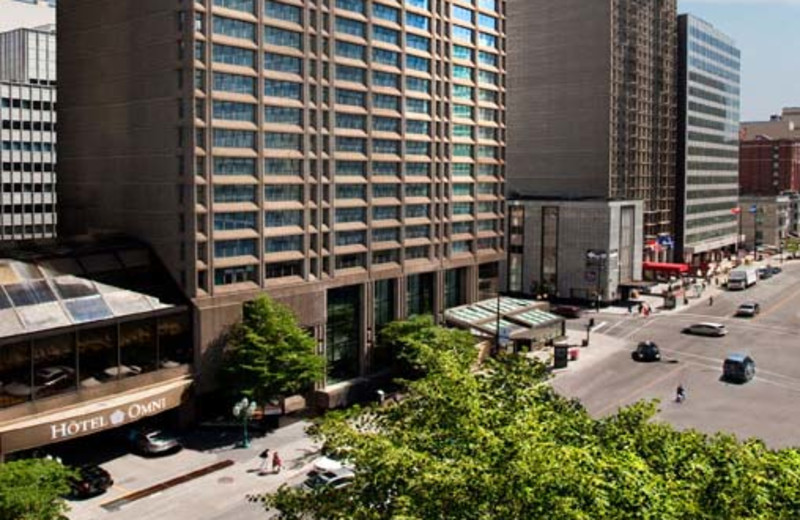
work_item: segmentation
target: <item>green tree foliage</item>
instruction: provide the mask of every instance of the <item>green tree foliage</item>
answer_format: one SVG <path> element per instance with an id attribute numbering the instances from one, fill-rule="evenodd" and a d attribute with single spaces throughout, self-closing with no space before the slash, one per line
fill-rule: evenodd
<path id="1" fill-rule="evenodd" d="M 547 383 L 547 368 L 521 357 L 509 356 L 487 361 L 479 370 L 470 370 L 475 353 L 450 346 L 440 349 L 412 343 L 427 376 L 409 383 L 405 400 L 389 406 L 330 413 L 312 431 L 332 452 L 344 455 L 358 467 L 355 484 L 344 489 L 309 492 L 285 487 L 262 499 L 266 507 L 279 509 L 282 519 L 425 520 L 462 520 L 517 519 L 582 520 L 625 519 L 681 520 L 800 519 L 800 450 L 771 451 L 758 441 L 739 442 L 729 435 L 710 436 L 694 431 L 679 431 L 654 419 L 656 402 L 635 404 L 606 419 L 592 419 L 578 402 L 558 396 Z M 404 342 L 420 334 L 420 328 L 408 323 L 395 326 L 406 331 Z"/>
<path id="2" fill-rule="evenodd" d="M 324 362 L 316 352 L 316 341 L 299 327 L 292 310 L 263 296 L 245 305 L 243 321 L 232 329 L 225 349 L 222 376 L 225 388 L 236 397 L 243 395 L 262 403 L 278 397 L 293 395 L 309 389 L 314 382 L 321 379 L 324 373 Z"/>
<path id="3" fill-rule="evenodd" d="M 57 520 L 68 510 L 64 497 L 70 491 L 69 480 L 74 472 L 57 461 L 45 459 L 27 459 L 0 464 L 0 519 L 19 520 Z"/>

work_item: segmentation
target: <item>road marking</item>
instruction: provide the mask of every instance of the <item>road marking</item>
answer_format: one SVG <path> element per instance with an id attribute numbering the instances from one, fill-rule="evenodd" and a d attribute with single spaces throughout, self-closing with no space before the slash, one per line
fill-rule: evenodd
<path id="1" fill-rule="evenodd" d="M 665 348 L 660 349 L 664 352 L 692 357 L 714 363 L 720 368 L 725 359 L 719 358 L 714 358 L 691 352 L 681 351 Z M 757 368 L 757 374 L 765 374 L 769 376 L 788 380 L 789 381 L 800 383 L 800 378 L 795 377 L 766 370 Z"/>
<path id="2" fill-rule="evenodd" d="M 783 306 L 794 298 L 800 293 L 800 289 L 798 289 L 777 302 L 761 313 L 762 317 L 769 314 L 774 311 Z"/>
<path id="3" fill-rule="evenodd" d="M 607 325 L 607 322 L 603 321 L 596 325 L 595 326 L 592 330 L 592 332 L 596 332 L 597 331 L 606 325 Z"/>
<path id="4" fill-rule="evenodd" d="M 126 488 L 117 484 L 114 484 L 112 487 L 118 491 L 119 491 L 125 494 L 129 493 L 131 491 Z"/>
<path id="5" fill-rule="evenodd" d="M 685 369 L 683 366 L 679 366 L 660 377 L 650 381 L 648 384 L 638 387 L 630 392 L 625 397 L 607 405 L 600 410 L 594 413 L 595 416 L 600 416 L 611 408 L 618 407 L 623 403 L 636 395 L 642 393 L 656 385 L 674 376 L 676 373 Z"/>
<path id="6" fill-rule="evenodd" d="M 642 329 L 651 325 L 651 323 L 658 319 L 658 316 L 651 319 L 645 318 L 645 322 L 640 326 L 635 328 L 624 335 L 621 339 L 628 339 L 634 334 L 638 332 Z"/>

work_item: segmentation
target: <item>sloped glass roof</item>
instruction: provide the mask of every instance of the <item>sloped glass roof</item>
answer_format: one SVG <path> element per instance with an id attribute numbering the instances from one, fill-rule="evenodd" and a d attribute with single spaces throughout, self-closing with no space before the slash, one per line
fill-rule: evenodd
<path id="1" fill-rule="evenodd" d="M 545 326 L 564 321 L 563 318 L 542 310 L 540 302 L 509 297 L 500 297 L 500 299 L 494 298 L 445 310 L 445 318 L 461 327 L 468 328 L 474 332 L 479 330 L 481 334 L 496 333 L 499 309 L 501 329 L 506 329 L 512 337 L 518 332 Z"/>
<path id="2" fill-rule="evenodd" d="M 149 250 L 138 244 L 132 248 L 129 242 L 127 247 L 79 248 L 75 251 L 62 248 L 40 248 L 32 251 L 23 249 L 12 251 L 13 257 L 0 258 L 0 338 L 60 327 L 81 324 L 149 312 L 175 306 L 181 297 L 173 298 L 175 287 L 165 287 L 169 281 L 164 272 L 151 263 Z"/>

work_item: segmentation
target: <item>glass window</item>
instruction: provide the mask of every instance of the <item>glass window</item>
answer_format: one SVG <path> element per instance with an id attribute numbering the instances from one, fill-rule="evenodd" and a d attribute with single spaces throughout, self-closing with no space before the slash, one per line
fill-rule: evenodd
<path id="1" fill-rule="evenodd" d="M 498 44 L 497 37 L 487 33 L 481 32 L 479 34 L 479 44 L 486 47 L 497 48 Z"/>
<path id="2" fill-rule="evenodd" d="M 255 132 L 235 130 L 217 129 L 213 129 L 213 145 L 216 147 L 241 148 L 246 148 L 255 149 Z"/>
<path id="3" fill-rule="evenodd" d="M 478 25 L 483 28 L 486 28 L 494 30 L 498 30 L 498 19 L 492 16 L 480 13 L 478 15 Z"/>
<path id="4" fill-rule="evenodd" d="M 336 55 L 341 57 L 364 61 L 366 61 L 366 46 L 336 40 Z"/>
<path id="5" fill-rule="evenodd" d="M 394 118 L 377 116 L 373 116 L 373 124 L 372 128 L 376 131 L 400 133 L 400 119 Z"/>
<path id="6" fill-rule="evenodd" d="M 365 4 L 364 0 L 336 0 L 336 7 L 338 8 L 365 14 Z"/>
<path id="7" fill-rule="evenodd" d="M 29 342 L 4 345 L 0 350 L 0 379 L 4 384 L 4 392 L 0 393 L 0 409 L 16 405 L 28 400 L 32 391 L 31 376 L 32 367 L 31 348 Z"/>
<path id="8" fill-rule="evenodd" d="M 286 210 L 284 211 L 269 211 L 265 212 L 265 224 L 267 228 L 294 226 L 303 226 L 303 210 Z"/>
<path id="9" fill-rule="evenodd" d="M 265 82 L 265 96 L 285 98 L 301 101 L 303 100 L 303 84 L 294 82 L 266 79 Z"/>
<path id="10" fill-rule="evenodd" d="M 290 108 L 278 106 L 265 106 L 265 123 L 275 123 L 295 125 L 302 125 L 302 109 L 296 108 Z"/>
<path id="11" fill-rule="evenodd" d="M 429 218 L 429 206 L 424 204 L 413 204 L 405 206 L 405 214 L 406 218 Z"/>
<path id="12" fill-rule="evenodd" d="M 378 25 L 373 25 L 373 38 L 376 40 L 385 42 L 396 45 L 400 46 L 400 32 L 396 30 L 385 27 Z"/>
<path id="13" fill-rule="evenodd" d="M 217 90 L 237 93 L 255 95 L 256 91 L 256 79 L 252 77 L 242 76 L 231 74 L 216 72 L 213 75 L 213 81 L 214 89 Z"/>
<path id="14" fill-rule="evenodd" d="M 215 185 L 213 188 L 214 203 L 221 203 L 256 202 L 256 193 L 255 186 L 249 185 Z"/>
<path id="15" fill-rule="evenodd" d="M 398 111 L 400 110 L 400 97 L 396 96 L 381 94 L 373 94 L 373 107 L 376 108 L 386 109 Z"/>
<path id="16" fill-rule="evenodd" d="M 214 222 L 214 229 L 218 231 L 248 229 L 256 229 L 256 213 L 240 212 L 236 212 L 234 213 L 215 213 L 213 218 Z"/>
<path id="17" fill-rule="evenodd" d="M 301 8 L 296 6 L 285 4 L 281 2 L 271 0 L 267 0 L 265 4 L 266 8 L 266 15 L 271 18 L 302 24 L 302 12 Z"/>
<path id="18" fill-rule="evenodd" d="M 118 375 L 122 377 L 136 375 L 140 373 L 155 371 L 158 367 L 156 335 L 156 325 L 155 320 L 139 320 L 141 321 L 129 322 L 120 324 L 119 339 L 121 362 L 121 369 Z"/>
<path id="19" fill-rule="evenodd" d="M 479 60 L 481 64 L 489 65 L 497 68 L 499 60 L 499 56 L 495 54 L 489 52 L 483 51 L 479 51 Z"/>
<path id="20" fill-rule="evenodd" d="M 374 47 L 372 50 L 372 56 L 373 62 L 391 66 L 400 67 L 400 54 L 396 52 Z"/>
<path id="21" fill-rule="evenodd" d="M 77 339 L 80 371 L 79 375 L 81 387 L 88 388 L 95 386 L 111 379 L 116 379 L 123 371 L 119 368 L 117 331 L 115 326 L 110 326 L 77 331 Z M 135 370 L 131 366 L 125 373 Z"/>
<path id="22" fill-rule="evenodd" d="M 336 199 L 361 199 L 366 200 L 366 185 L 362 184 L 336 184 Z"/>
<path id="23" fill-rule="evenodd" d="M 373 207 L 373 220 L 400 220 L 400 206 L 379 206 L 377 207 Z"/>
<path id="24" fill-rule="evenodd" d="M 345 152 L 366 153 L 366 139 L 361 138 L 341 137 L 336 137 L 336 150 L 339 151 Z"/>
<path id="25" fill-rule="evenodd" d="M 336 246 L 362 245 L 366 244 L 366 231 L 347 231 L 345 232 L 340 232 L 336 233 Z"/>
<path id="26" fill-rule="evenodd" d="M 411 76 L 406 76 L 406 89 L 408 90 L 427 93 L 430 94 L 431 90 L 431 84 L 429 80 L 415 77 Z"/>
<path id="27" fill-rule="evenodd" d="M 372 184 L 372 194 L 373 198 L 399 198 L 399 184 Z"/>
<path id="28" fill-rule="evenodd" d="M 355 222 L 366 223 L 366 208 L 337 208 L 335 211 L 335 223 L 350 223 Z"/>
<path id="29" fill-rule="evenodd" d="M 328 378 L 328 383 L 334 383 L 359 376 L 359 363 L 361 344 L 361 326 L 362 322 L 361 301 L 361 286 L 350 286 L 328 290 L 327 300 L 326 351 Z"/>
<path id="30" fill-rule="evenodd" d="M 264 55 L 265 65 L 265 69 L 268 70 L 280 72 L 285 72 L 297 74 L 302 74 L 302 59 L 277 53 L 266 52 Z"/>
<path id="31" fill-rule="evenodd" d="M 266 267 L 266 278 L 279 278 L 291 276 L 303 276 L 303 261 L 293 261 L 289 262 L 270 263 Z"/>
<path id="32" fill-rule="evenodd" d="M 256 163 L 255 159 L 247 158 L 223 157 L 214 157 L 213 166 L 215 175 L 240 175 L 255 176 L 256 172 Z"/>
<path id="33" fill-rule="evenodd" d="M 234 120 L 255 122 L 255 111 L 256 105 L 252 104 L 227 101 L 213 100 L 213 117 L 217 119 Z"/>
<path id="34" fill-rule="evenodd" d="M 400 151 L 400 141 L 391 140 L 383 139 L 373 139 L 373 153 L 392 154 L 399 155 Z"/>
<path id="35" fill-rule="evenodd" d="M 364 38 L 366 38 L 366 24 L 356 20 L 337 16 L 335 20 L 335 29 L 336 31 Z"/>
<path id="36" fill-rule="evenodd" d="M 429 122 L 425 121 L 410 120 L 406 120 L 406 132 L 410 134 L 430 134 L 430 126 Z"/>
<path id="37" fill-rule="evenodd" d="M 190 335 L 189 316 L 187 312 L 172 316 L 159 317 L 157 326 L 159 355 L 159 364 L 161 368 L 171 368 L 177 365 L 192 363 L 193 343 Z M 249 266 L 242 269 L 248 269 L 254 266 Z"/>
<path id="38" fill-rule="evenodd" d="M 365 107 L 366 105 L 365 93 L 361 91 L 337 88 L 336 91 L 336 103 L 341 104 L 354 106 Z"/>
<path id="39" fill-rule="evenodd" d="M 406 43 L 407 47 L 422 50 L 428 52 L 430 51 L 430 39 L 426 37 L 419 35 L 408 33 L 406 36 Z"/>
<path id="40" fill-rule="evenodd" d="M 466 60 L 473 61 L 473 52 L 470 48 L 455 44 L 454 43 L 452 47 L 453 51 L 453 58 Z"/>
<path id="41" fill-rule="evenodd" d="M 426 142 L 414 141 L 406 141 L 406 155 L 419 155 L 430 156 L 430 143 Z"/>
<path id="42" fill-rule="evenodd" d="M 271 202 L 281 202 L 285 201 L 302 202 L 303 196 L 303 185 L 267 185 L 265 188 L 265 200 Z"/>
<path id="43" fill-rule="evenodd" d="M 398 9 L 379 3 L 375 2 L 373 5 L 373 15 L 377 18 L 390 21 L 392 22 L 399 23 L 400 17 Z"/>
<path id="44" fill-rule="evenodd" d="M 302 176 L 303 173 L 302 160 L 284 159 L 265 159 L 265 175 L 282 176 Z"/>
<path id="45" fill-rule="evenodd" d="M 463 79 L 472 79 L 473 70 L 472 68 L 458 65 L 453 65 L 452 69 L 454 78 Z"/>
<path id="46" fill-rule="evenodd" d="M 469 24 L 472 24 L 473 11 L 453 4 L 452 9 L 452 15 L 453 19 L 465 22 Z"/>
<path id="47" fill-rule="evenodd" d="M 264 132 L 265 146 L 266 148 L 277 149 L 301 151 L 303 150 L 303 134 L 268 132 Z"/>
<path id="48" fill-rule="evenodd" d="M 336 166 L 336 175 L 365 176 L 366 172 L 366 163 L 359 161 L 337 161 Z"/>
<path id="49" fill-rule="evenodd" d="M 434 282 L 432 273 L 411 275 L 407 276 L 407 298 L 408 316 L 427 314 L 432 313 L 433 307 L 434 293 L 433 295 Z"/>
<path id="50" fill-rule="evenodd" d="M 376 332 L 379 332 L 387 324 L 395 320 L 396 316 L 396 295 L 395 291 L 396 281 L 389 279 L 379 280 L 374 282 L 374 319 Z M 392 353 L 387 351 L 381 344 L 383 342 L 377 342 L 373 351 L 373 367 L 375 370 L 389 366 L 393 360 Z"/>
<path id="51" fill-rule="evenodd" d="M 473 30 L 459 25 L 453 24 L 452 29 L 452 35 L 454 39 L 468 42 L 472 42 L 473 38 Z"/>
<path id="52" fill-rule="evenodd" d="M 430 67 L 430 61 L 426 58 L 419 57 L 414 55 L 406 54 L 406 64 L 409 69 L 428 72 Z"/>
<path id="53" fill-rule="evenodd" d="M 244 256 L 256 256 L 256 252 L 257 248 L 255 239 L 238 239 L 236 240 L 222 240 L 214 242 L 214 252 L 215 256 L 220 258 Z"/>
<path id="54" fill-rule="evenodd" d="M 373 85 L 385 87 L 400 88 L 400 76 L 397 74 L 379 71 L 373 71 Z"/>
<path id="55" fill-rule="evenodd" d="M 242 11 L 249 13 L 255 13 L 255 5 L 254 0 L 214 0 L 214 5 L 224 7 L 230 9 Z"/>
<path id="56" fill-rule="evenodd" d="M 25 397 L 39 399 L 62 393 L 76 390 L 76 353 L 74 341 L 74 334 L 66 333 L 34 341 L 33 347 L 33 385 L 21 385 L 15 380 L 5 393 L 15 397 L 23 397 L 19 394 L 26 393 Z"/>
<path id="57" fill-rule="evenodd" d="M 336 66 L 336 75 L 337 79 L 342 80 L 349 81 L 361 84 L 366 84 L 366 69 L 338 64 Z"/>
<path id="58" fill-rule="evenodd" d="M 425 16 L 416 14 L 410 12 L 406 12 L 406 24 L 409 26 L 425 30 L 429 30 L 429 18 Z"/>
<path id="59" fill-rule="evenodd" d="M 265 29 L 265 42 L 271 45 L 287 47 L 301 51 L 303 50 L 302 34 L 298 32 L 267 26 Z"/>
<path id="60" fill-rule="evenodd" d="M 336 112 L 336 127 L 340 128 L 357 129 L 366 131 L 366 116 L 362 115 L 342 113 Z"/>
<path id="61" fill-rule="evenodd" d="M 251 41 L 255 41 L 255 24 L 239 20 L 221 17 L 215 15 L 213 18 L 213 29 L 214 33 L 224 35 L 230 37 L 244 39 Z"/>
<path id="62" fill-rule="evenodd" d="M 421 99 L 413 98 L 406 98 L 406 112 L 411 113 L 430 114 L 430 105 L 429 101 Z"/>
<path id="63" fill-rule="evenodd" d="M 255 68 L 255 52 L 251 50 L 225 45 L 215 43 L 213 46 L 212 60 L 216 62 Z"/>
<path id="64" fill-rule="evenodd" d="M 294 251 L 302 251 L 303 247 L 304 235 L 293 235 L 289 236 L 271 237 L 266 240 L 266 253 L 276 253 Z"/>
<path id="65" fill-rule="evenodd" d="M 257 273 L 256 266 L 250 265 L 249 266 L 222 268 L 214 270 L 215 285 L 226 285 L 247 282 L 252 282 L 257 283 L 258 274 Z"/>
<path id="66" fill-rule="evenodd" d="M 418 162 L 406 162 L 406 174 L 409 176 L 420 176 L 431 177 L 432 166 L 433 167 L 432 163 Z"/>
<path id="67" fill-rule="evenodd" d="M 392 176 L 399 176 L 400 172 L 400 163 L 394 162 L 379 161 L 375 161 L 373 164 L 373 175 Z"/>

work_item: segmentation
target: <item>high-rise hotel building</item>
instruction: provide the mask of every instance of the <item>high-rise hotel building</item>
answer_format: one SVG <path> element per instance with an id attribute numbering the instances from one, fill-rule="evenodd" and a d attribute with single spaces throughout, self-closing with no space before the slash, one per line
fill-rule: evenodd
<path id="1" fill-rule="evenodd" d="M 294 308 L 303 324 L 313 332 L 328 363 L 327 388 L 380 371 L 386 358 L 374 345 L 379 328 L 392 319 L 427 312 L 440 318 L 444 309 L 495 294 L 498 282 L 498 261 L 504 258 L 505 0 L 114 0 L 75 0 L 59 3 L 59 92 L 61 230 L 68 234 L 107 229 L 121 230 L 150 243 L 195 305 L 197 359 L 213 364 L 226 328 L 241 316 L 241 304 L 265 292 Z"/>

